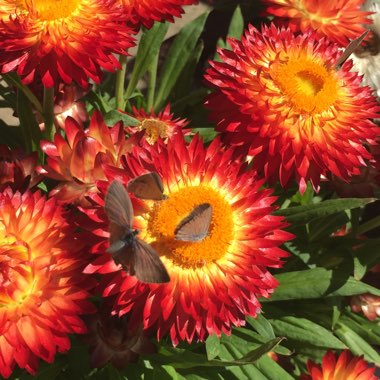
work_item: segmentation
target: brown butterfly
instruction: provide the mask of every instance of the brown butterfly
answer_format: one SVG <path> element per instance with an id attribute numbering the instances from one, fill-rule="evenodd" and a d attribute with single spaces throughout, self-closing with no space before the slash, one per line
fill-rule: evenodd
<path id="1" fill-rule="evenodd" d="M 160 200 L 167 199 L 167 196 L 163 194 L 164 188 L 160 176 L 156 172 L 152 172 L 145 174 L 141 175 L 129 181 L 126 189 L 136 197 L 142 199 L 156 200 Z"/>
<path id="2" fill-rule="evenodd" d="M 109 220 L 110 242 L 110 246 L 107 251 L 111 254 L 116 264 L 121 264 L 131 275 L 135 275 L 140 281 L 148 283 L 164 283 L 170 281 L 168 273 L 157 252 L 148 244 L 137 237 L 138 231 L 132 229 L 134 215 L 131 201 L 127 192 L 123 185 L 118 181 L 113 181 L 109 187 L 105 199 L 105 210 Z"/>
<path id="3" fill-rule="evenodd" d="M 194 242 L 203 240 L 208 234 L 209 228 L 211 222 L 212 212 L 212 206 L 208 203 L 203 203 L 193 209 L 191 213 L 184 218 L 177 226 L 175 230 L 175 239 L 177 240 Z"/>
<path id="4" fill-rule="evenodd" d="M 370 31 L 365 31 L 362 35 L 355 39 L 350 42 L 336 62 L 335 65 L 337 67 L 341 66 L 349 57 L 360 45 L 369 32 Z"/>

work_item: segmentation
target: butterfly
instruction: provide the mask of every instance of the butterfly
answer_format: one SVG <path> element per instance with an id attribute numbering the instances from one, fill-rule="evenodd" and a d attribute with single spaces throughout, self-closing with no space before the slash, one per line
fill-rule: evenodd
<path id="1" fill-rule="evenodd" d="M 128 192 L 132 193 L 136 197 L 141 199 L 160 200 L 167 199 L 167 196 L 163 194 L 163 185 L 160 176 L 155 172 L 151 172 L 136 177 L 128 182 L 127 187 Z"/>
<path id="2" fill-rule="evenodd" d="M 208 203 L 203 203 L 193 209 L 192 212 L 183 219 L 181 221 L 177 226 L 174 232 L 176 241 L 177 240 L 194 242 L 203 240 L 208 234 L 211 221 L 212 213 L 212 206 Z"/>
<path id="3" fill-rule="evenodd" d="M 108 188 L 105 199 L 105 211 L 109 219 L 110 245 L 106 252 L 111 254 L 116 264 L 121 264 L 123 268 L 128 270 L 129 274 L 134 275 L 141 281 L 147 283 L 162 283 L 169 282 L 170 278 L 165 267 L 154 248 L 150 245 L 137 237 L 139 231 L 132 229 L 134 214 L 132 204 L 128 193 L 120 181 L 114 180 Z"/>

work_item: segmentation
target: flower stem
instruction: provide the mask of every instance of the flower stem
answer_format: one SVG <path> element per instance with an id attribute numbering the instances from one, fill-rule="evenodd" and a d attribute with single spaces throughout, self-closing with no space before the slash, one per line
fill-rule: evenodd
<path id="1" fill-rule="evenodd" d="M 149 112 L 153 106 L 154 102 L 156 84 L 157 74 L 158 58 L 158 54 L 156 54 L 152 60 L 148 69 L 148 76 L 149 76 L 147 92 L 147 111 Z"/>
<path id="2" fill-rule="evenodd" d="M 116 99 L 116 108 L 118 109 L 125 110 L 124 91 L 125 91 L 124 86 L 126 73 L 127 61 L 127 57 L 123 55 L 119 57 L 120 66 L 121 64 L 121 68 L 116 74 L 116 91 L 115 95 Z"/>
<path id="3" fill-rule="evenodd" d="M 54 88 L 53 86 L 49 88 L 44 87 L 43 106 L 43 114 L 45 123 L 45 127 L 44 136 L 47 140 L 52 141 L 54 136 L 55 131 L 54 120 Z"/>
<path id="4" fill-rule="evenodd" d="M 357 235 L 361 235 L 380 226 L 380 216 L 378 216 L 374 218 L 363 224 L 358 227 L 357 231 Z"/>
<path id="5" fill-rule="evenodd" d="M 14 86 L 24 93 L 24 94 L 37 111 L 41 114 L 43 113 L 43 109 L 41 104 L 40 102 L 30 89 L 21 82 L 20 79 L 16 73 L 7 73 L 2 76 L 6 83 L 10 86 Z"/>

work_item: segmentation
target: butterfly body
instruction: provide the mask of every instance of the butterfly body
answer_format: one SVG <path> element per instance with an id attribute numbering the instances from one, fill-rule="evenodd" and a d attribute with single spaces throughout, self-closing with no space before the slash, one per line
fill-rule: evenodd
<path id="1" fill-rule="evenodd" d="M 113 181 L 109 187 L 105 199 L 105 210 L 109 219 L 110 245 L 106 252 L 111 254 L 116 264 L 121 264 L 123 268 L 131 275 L 135 275 L 140 281 L 148 283 L 164 283 L 170 281 L 167 271 L 158 254 L 152 246 L 137 237 L 139 231 L 132 228 L 133 220 L 133 209 L 131 201 L 127 192 L 123 185 L 117 181 Z"/>

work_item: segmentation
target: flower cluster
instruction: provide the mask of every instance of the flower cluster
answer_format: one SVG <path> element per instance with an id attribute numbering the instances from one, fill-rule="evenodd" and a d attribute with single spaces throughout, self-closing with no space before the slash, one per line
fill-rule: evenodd
<path id="1" fill-rule="evenodd" d="M 153 26 L 157 23 L 172 22 L 198 0 L 0 0 L 0 103 L 11 106 L 19 126 L 0 120 L 0 375 L 4 378 L 36 375 L 42 362 L 53 363 L 57 378 L 102 378 L 104 370 L 128 372 L 128 378 L 146 378 L 153 372 L 161 378 L 198 378 L 195 368 L 221 366 L 220 379 L 240 376 L 229 368 L 244 364 L 248 378 L 278 378 L 289 373 L 303 380 L 375 380 L 378 346 L 380 341 L 379 240 L 375 234 L 380 225 L 377 197 L 380 189 L 380 135 L 377 63 L 380 49 L 379 5 L 370 0 L 261 0 L 262 25 L 253 20 L 244 31 L 245 6 L 236 10 L 226 31 L 233 36 L 219 42 L 215 57 L 207 63 L 210 51 L 207 35 L 216 13 L 206 21 L 207 12 L 186 25 L 173 41 L 164 38 L 168 25 Z M 72 357 L 66 355 L 75 340 L 79 363 L 87 359 L 81 373 L 72 371 Z M 227 11 L 234 1 L 205 0 L 209 5 Z M 87 365 L 95 368 L 84 374 Z"/>

